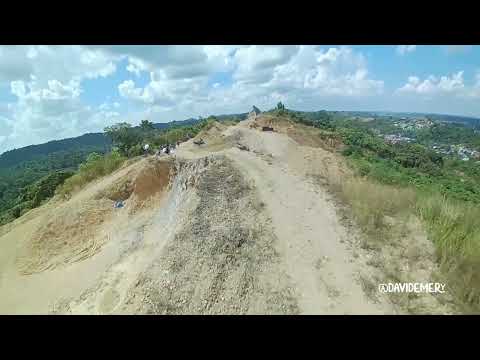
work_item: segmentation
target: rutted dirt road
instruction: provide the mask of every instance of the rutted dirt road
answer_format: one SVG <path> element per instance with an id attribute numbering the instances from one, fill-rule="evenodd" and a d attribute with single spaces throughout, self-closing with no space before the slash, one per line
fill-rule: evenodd
<path id="1" fill-rule="evenodd" d="M 273 221 L 273 228 L 278 242 L 277 246 L 284 260 L 288 274 L 290 275 L 297 290 L 298 300 L 301 313 L 310 314 L 370 314 L 387 313 L 391 311 L 385 304 L 374 304 L 365 297 L 358 278 L 358 270 L 352 262 L 353 254 L 346 246 L 344 241 L 348 235 L 343 226 L 339 224 L 333 204 L 327 200 L 326 194 L 300 176 L 293 174 L 288 167 L 274 160 L 270 166 L 253 154 L 240 151 L 234 151 L 228 155 L 244 172 L 243 173 L 255 182 L 255 186 Z"/>

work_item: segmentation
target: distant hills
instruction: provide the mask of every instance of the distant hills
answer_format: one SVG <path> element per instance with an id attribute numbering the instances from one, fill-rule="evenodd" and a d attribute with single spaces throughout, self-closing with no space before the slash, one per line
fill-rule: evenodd
<path id="1" fill-rule="evenodd" d="M 158 129 L 167 129 L 175 126 L 179 126 L 192 125 L 202 120 L 200 119 L 191 118 L 181 121 L 174 121 L 166 123 L 154 123 L 154 127 Z M 215 115 L 214 117 L 219 121 L 224 121 L 231 120 L 235 118 L 242 120 L 246 119 L 248 115 L 248 113 L 242 113 L 238 114 L 229 114 Z"/>
<path id="2" fill-rule="evenodd" d="M 167 129 L 171 127 L 185 125 L 190 125 L 194 124 L 200 120 L 198 119 L 197 119 L 192 118 L 181 121 L 173 121 L 165 123 L 155 123 L 153 124 L 155 128 L 160 129 Z"/>
<path id="3" fill-rule="evenodd" d="M 89 133 L 77 137 L 51 141 L 43 144 L 26 146 L 22 148 L 10 150 L 0 155 L 0 169 L 5 169 L 23 162 L 38 159 L 55 153 L 76 151 L 87 152 L 105 152 L 109 150 L 111 145 L 103 133 Z M 376 111 L 333 111 L 330 113 L 338 113 L 349 116 L 368 117 L 382 116 L 403 117 L 427 117 L 433 120 L 464 124 L 470 127 L 474 127 L 480 130 L 480 119 L 471 117 L 448 115 L 400 112 Z M 189 125 L 194 124 L 202 119 L 190 118 L 182 121 L 174 121 L 166 123 L 154 123 L 156 129 L 165 129 L 176 126 Z M 224 121 L 236 118 L 240 120 L 244 120 L 248 116 L 248 112 L 236 114 L 224 114 L 214 116 L 220 121 Z M 304 114 L 314 114 L 319 112 L 301 112 Z"/>
<path id="4" fill-rule="evenodd" d="M 102 133 L 89 133 L 76 137 L 59 140 L 50 141 L 46 143 L 36 145 L 32 145 L 17 149 L 7 151 L 0 155 L 0 169 L 10 167 L 21 163 L 39 159 L 56 153 L 69 152 L 96 152 L 103 153 L 109 151 L 111 145 L 107 137 Z M 167 123 L 157 123 L 153 125 L 159 129 L 166 129 L 173 126 L 194 124 L 200 120 L 191 118 L 183 121 L 174 121 Z"/>
<path id="5" fill-rule="evenodd" d="M 17 149 L 7 151 L 0 155 L 0 169 L 4 169 L 18 165 L 24 162 L 32 161 L 50 156 L 57 153 L 74 152 L 96 152 L 103 153 L 109 151 L 111 145 L 107 137 L 102 133 L 89 133 L 76 137 L 59 140 L 50 141 L 46 143 L 36 145 L 32 145 Z M 155 123 L 154 127 L 158 129 L 166 129 L 177 126 L 191 125 L 201 120 L 199 119 L 190 118 L 182 121 L 174 121 L 166 123 Z M 247 117 L 247 113 L 223 115 L 214 116 L 220 121 L 223 121 L 235 118 L 242 120 Z"/>
<path id="6" fill-rule="evenodd" d="M 456 115 L 439 114 L 427 113 L 403 112 L 377 111 L 336 111 L 336 113 L 340 113 L 348 116 L 365 117 L 395 117 L 416 118 L 420 117 L 443 122 L 456 123 L 462 124 L 467 126 L 477 128 L 475 129 L 480 129 L 480 118 L 471 117 Z"/>
<path id="7" fill-rule="evenodd" d="M 6 168 L 14 165 L 18 165 L 21 162 L 34 160 L 57 152 L 72 151 L 78 151 L 87 149 L 93 151 L 106 152 L 110 147 L 108 139 L 101 133 L 89 133 L 78 137 L 64 139 L 51 141 L 43 144 L 36 145 L 32 145 L 21 148 L 8 151 L 0 155 L 0 168 Z"/>

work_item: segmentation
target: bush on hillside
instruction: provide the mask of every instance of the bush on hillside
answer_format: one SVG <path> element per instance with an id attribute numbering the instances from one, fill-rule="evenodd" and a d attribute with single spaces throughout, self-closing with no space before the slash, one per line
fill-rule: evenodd
<path id="1" fill-rule="evenodd" d="M 127 156 L 130 158 L 138 156 L 141 156 L 144 152 L 143 148 L 141 144 L 136 144 L 128 149 L 128 151 Z"/>
<path id="2" fill-rule="evenodd" d="M 105 133 L 111 140 L 114 145 L 119 149 L 120 153 L 124 156 L 128 156 L 128 150 L 133 146 L 142 142 L 142 130 L 138 129 L 132 128 L 130 124 L 126 123 L 119 123 L 108 127 L 104 129 Z M 149 126 L 144 124 L 144 127 L 140 129 L 150 128 Z"/>
<path id="3" fill-rule="evenodd" d="M 63 185 L 56 190 L 61 196 L 68 197 L 74 192 L 82 188 L 86 184 L 93 180 L 111 173 L 120 167 L 124 162 L 127 159 L 117 151 L 112 151 L 112 152 L 103 156 L 96 153 L 90 154 L 85 163 L 81 164 L 77 173 L 71 177 L 67 179 Z"/>

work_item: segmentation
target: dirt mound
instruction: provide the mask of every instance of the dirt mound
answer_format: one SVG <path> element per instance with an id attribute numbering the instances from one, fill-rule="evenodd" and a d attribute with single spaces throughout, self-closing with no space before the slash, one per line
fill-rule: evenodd
<path id="1" fill-rule="evenodd" d="M 226 148 L 224 140 L 224 136 L 223 131 L 229 127 L 226 125 L 218 122 L 214 122 L 204 129 L 191 140 L 187 146 L 188 147 L 196 151 L 201 150 L 214 152 L 222 150 Z M 197 141 L 201 139 L 206 143 L 199 146 L 193 144 L 193 141 Z M 182 147 L 186 147 L 182 143 Z"/>
<path id="2" fill-rule="evenodd" d="M 169 183 L 172 172 L 172 161 L 156 161 L 154 160 L 142 169 L 136 177 L 133 184 L 133 196 L 139 201 L 143 201 L 157 194 L 165 189 Z"/>
<path id="3" fill-rule="evenodd" d="M 64 205 L 58 209 L 49 221 L 40 225 L 22 253 L 17 259 L 17 268 L 21 274 L 26 275 L 54 268 L 60 265 L 79 261 L 95 254 L 106 240 L 106 235 L 101 233 L 98 229 L 111 217 L 113 210 L 110 200 L 91 200 L 75 206 L 68 206 Z"/>
<path id="4" fill-rule="evenodd" d="M 264 127 L 272 127 L 276 132 L 286 134 L 300 145 L 316 148 L 319 147 L 329 151 L 339 150 L 342 146 L 342 142 L 338 136 L 328 131 L 320 129 L 313 128 L 291 120 L 287 117 L 277 116 L 267 114 L 258 116 L 249 126 L 251 128 L 260 130 Z"/>
<path id="5" fill-rule="evenodd" d="M 282 118 L 267 114 L 257 115 L 249 125 L 250 128 L 257 129 L 262 129 L 262 127 L 274 127 L 274 130 L 275 129 L 281 126 L 284 127 L 286 124 L 285 120 Z"/>
<path id="6" fill-rule="evenodd" d="M 152 204 L 160 199 L 164 193 L 168 190 L 172 176 L 174 175 L 173 159 L 161 160 L 153 158 L 138 173 L 128 189 L 132 192 L 128 202 L 130 203 L 129 208 L 129 213 L 134 213 L 138 211 L 152 206 Z"/>
<path id="7" fill-rule="evenodd" d="M 125 302 L 129 305 L 123 310 L 128 313 L 145 314 L 228 314 L 265 313 L 297 313 L 298 309 L 288 279 L 281 269 L 279 256 L 273 245 L 274 240 L 262 207 L 250 186 L 239 171 L 232 167 L 227 159 L 220 157 L 209 160 L 207 169 L 200 173 L 194 187 L 199 200 L 198 204 L 189 217 L 185 225 L 166 246 L 162 254 L 137 280 L 131 289 Z"/>
<path id="8" fill-rule="evenodd" d="M 227 126 L 216 121 L 215 121 L 202 130 L 196 135 L 194 139 L 198 139 L 211 140 L 221 137 L 222 137 L 222 132 L 229 126 Z"/>
<path id="9" fill-rule="evenodd" d="M 122 201 L 127 203 L 131 211 L 135 211 L 146 206 L 146 202 L 150 199 L 164 192 L 167 188 L 174 173 L 173 162 L 171 158 L 161 159 L 152 157 L 145 160 L 142 165 L 129 171 L 126 175 L 120 178 L 108 186 L 98 191 L 95 196 L 95 199 L 108 199 L 112 201 Z"/>

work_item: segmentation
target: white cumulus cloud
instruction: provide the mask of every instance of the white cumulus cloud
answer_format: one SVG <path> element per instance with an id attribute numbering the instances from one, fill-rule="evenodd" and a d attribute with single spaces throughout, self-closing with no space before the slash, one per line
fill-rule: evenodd
<path id="1" fill-rule="evenodd" d="M 1 129 L 3 133 L 0 143 L 0 153 L 7 149 L 21 147 L 31 144 L 40 143 L 54 139 L 77 136 L 86 132 L 101 131 L 104 126 L 117 122 L 120 118 L 120 113 L 111 110 L 108 105 L 101 106 L 97 109 L 82 103 L 79 97 L 81 92 L 79 81 L 75 79 L 63 84 L 60 80 L 49 80 L 43 87 L 33 75 L 30 81 L 16 80 L 11 82 L 11 93 L 17 97 L 17 102 L 9 104 L 5 112 L 7 120 L 0 119 L 0 123 L 9 124 Z"/>
<path id="2" fill-rule="evenodd" d="M 383 93 L 383 81 L 372 79 L 369 75 L 365 58 L 359 53 L 347 47 L 323 49 L 310 46 L 248 46 L 224 52 L 229 55 L 233 84 L 226 88 L 217 82 L 210 86 L 206 77 L 185 78 L 179 79 L 171 78 L 169 73 L 162 70 L 151 73 L 151 81 L 143 88 L 136 87 L 132 79 L 119 84 L 119 92 L 122 97 L 135 101 L 153 104 L 170 103 L 180 107 L 196 102 L 200 105 L 216 106 L 220 103 L 227 102 L 234 104 L 247 101 L 256 102 L 269 99 L 273 102 L 281 96 L 287 99 L 297 99 L 306 94 L 312 95 L 345 96 L 362 96 Z"/>
<path id="3" fill-rule="evenodd" d="M 89 78 L 105 77 L 112 74 L 117 69 L 113 60 L 102 52 L 96 49 L 90 49 L 80 46 L 12 46 L 4 45 L 0 47 L 0 83 L 19 80 L 28 81 L 33 75 L 40 84 L 45 85 L 50 79 L 56 79 L 64 83 L 73 79 L 79 81 Z"/>
<path id="4" fill-rule="evenodd" d="M 449 76 L 449 75 L 438 77 L 431 75 L 422 81 L 422 80 L 415 76 L 409 76 L 406 84 L 397 90 L 400 93 L 411 93 L 423 95 L 429 95 L 453 93 L 454 94 L 464 94 L 465 86 L 463 79 L 463 71 L 460 71 Z"/>

